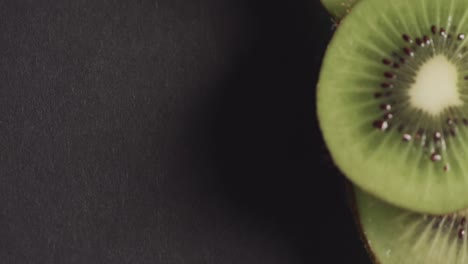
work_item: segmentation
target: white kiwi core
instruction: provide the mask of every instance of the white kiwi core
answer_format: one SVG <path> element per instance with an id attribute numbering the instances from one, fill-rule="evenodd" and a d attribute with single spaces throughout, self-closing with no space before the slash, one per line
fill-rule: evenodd
<path id="1" fill-rule="evenodd" d="M 459 96 L 457 83 L 458 79 L 458 74 L 456 66 L 452 63 L 443 55 L 437 55 L 426 61 L 419 69 L 414 82 L 409 90 L 409 95 L 412 106 L 422 110 L 431 115 L 436 116 L 441 113 L 445 109 L 449 107 L 453 107 L 462 105 L 462 101 Z"/>

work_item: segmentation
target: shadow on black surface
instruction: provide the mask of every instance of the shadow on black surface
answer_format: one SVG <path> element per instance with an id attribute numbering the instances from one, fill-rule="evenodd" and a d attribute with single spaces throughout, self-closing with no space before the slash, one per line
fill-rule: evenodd
<path id="1" fill-rule="evenodd" d="M 365 257 L 345 201 L 342 178 L 327 158 L 315 116 L 315 86 L 323 53 L 331 34 L 329 18 L 316 0 L 304 0 L 261 3 L 251 0 L 157 0 L 121 1 L 70 0 L 52 4 L 47 1 L 13 1 L 0 3 L 2 46 L 0 124 L 0 249 L 1 263 L 315 263 L 318 259 L 325 263 L 362 263 Z"/>
<path id="2" fill-rule="evenodd" d="M 249 23 L 249 33 L 252 37 L 229 76 L 216 85 L 216 94 L 211 97 L 201 116 L 212 116 L 202 121 L 198 120 L 194 124 L 199 144 L 210 147 L 215 169 L 213 181 L 220 197 L 251 221 L 278 234 L 290 243 L 304 263 L 315 263 L 318 259 L 333 263 L 368 263 L 367 257 L 359 240 L 350 211 L 346 203 L 343 179 L 338 170 L 332 165 L 319 130 L 315 108 L 315 89 L 322 58 L 332 33 L 330 20 L 318 1 L 285 1 L 266 5 L 249 2 L 246 6 L 251 12 Z"/>

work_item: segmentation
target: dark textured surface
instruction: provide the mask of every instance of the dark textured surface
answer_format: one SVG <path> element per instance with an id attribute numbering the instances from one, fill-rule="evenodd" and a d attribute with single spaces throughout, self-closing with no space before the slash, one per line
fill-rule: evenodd
<path id="1" fill-rule="evenodd" d="M 315 86 L 323 53 L 331 34 L 331 22 L 317 0 L 272 2 L 229 0 L 177 0 L 121 1 L 88 0 L 46 1 L 0 1 L 0 263 L 163 263 L 367 263 L 367 257 L 359 241 L 346 205 L 342 178 L 327 158 L 315 118 Z"/>

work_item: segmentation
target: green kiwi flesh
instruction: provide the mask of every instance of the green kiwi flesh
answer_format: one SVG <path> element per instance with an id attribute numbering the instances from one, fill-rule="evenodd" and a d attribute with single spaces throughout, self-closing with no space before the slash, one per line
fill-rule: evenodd
<path id="1" fill-rule="evenodd" d="M 350 12 L 350 11 L 353 6 L 358 0 L 321 0 L 321 1 L 323 5 L 326 9 L 334 18 L 339 19 L 340 19 Z"/>
<path id="2" fill-rule="evenodd" d="M 464 0 L 394 0 L 390 1 L 368 0 L 360 1 L 340 24 L 328 48 L 323 62 L 317 89 L 317 113 L 323 137 L 335 163 L 352 182 L 368 192 L 394 205 L 424 213 L 442 214 L 457 211 L 468 206 L 468 42 L 464 35 L 468 33 L 468 2 Z"/>
<path id="3" fill-rule="evenodd" d="M 405 210 L 391 205 L 373 196 L 355 188 L 355 205 L 358 216 L 359 223 L 370 252 L 377 262 L 383 264 L 461 264 L 468 263 L 467 219 L 468 211 L 445 215 L 428 215 Z"/>

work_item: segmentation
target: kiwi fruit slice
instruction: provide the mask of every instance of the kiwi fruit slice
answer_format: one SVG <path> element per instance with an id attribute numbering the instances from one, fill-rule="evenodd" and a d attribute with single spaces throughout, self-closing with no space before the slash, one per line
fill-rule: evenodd
<path id="1" fill-rule="evenodd" d="M 359 0 L 321 0 L 322 3 L 326 10 L 336 19 L 340 19 L 350 12 L 353 5 Z"/>
<path id="2" fill-rule="evenodd" d="M 317 114 L 323 136 L 334 162 L 351 181 L 363 189 L 392 204 L 423 213 L 444 214 L 468 207 L 468 105 L 468 36 L 468 2 L 464 0 L 365 0 L 358 3 L 342 22 L 335 33 L 324 57 L 317 89 Z"/>
<path id="3" fill-rule="evenodd" d="M 432 215 L 417 213 L 395 207 L 367 193 L 355 188 L 355 207 L 359 222 L 370 252 L 378 264 L 461 264 L 468 263 L 468 210 L 445 215 Z"/>

